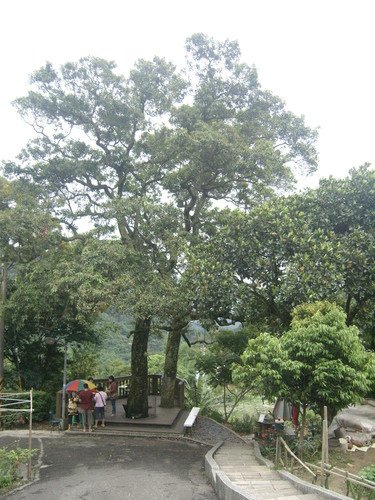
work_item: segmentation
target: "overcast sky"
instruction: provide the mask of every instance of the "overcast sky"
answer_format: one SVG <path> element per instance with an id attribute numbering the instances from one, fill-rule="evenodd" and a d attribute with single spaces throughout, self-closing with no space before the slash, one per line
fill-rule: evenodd
<path id="1" fill-rule="evenodd" d="M 151 58 L 155 55 L 163 56 L 179 65 L 184 63 L 184 39 L 196 32 L 203 32 L 219 40 L 228 38 L 239 42 L 243 61 L 256 66 L 262 86 L 272 91 L 284 100 L 291 111 L 304 115 L 308 125 L 319 128 L 319 171 L 307 184 L 316 185 L 318 178 L 327 176 L 344 177 L 351 167 L 368 162 L 375 164 L 374 118 L 375 114 L 375 65 L 374 48 L 375 1 L 371 0 L 193 0 L 186 2 L 175 0 L 2 0 L 0 9 L 2 21 L 0 39 L 2 71 L 0 99 L 0 159 L 11 159 L 32 135 L 32 131 L 21 120 L 11 105 L 12 100 L 27 93 L 29 75 L 48 60 L 57 65 L 91 55 L 114 60 L 125 75 L 137 58 Z"/>

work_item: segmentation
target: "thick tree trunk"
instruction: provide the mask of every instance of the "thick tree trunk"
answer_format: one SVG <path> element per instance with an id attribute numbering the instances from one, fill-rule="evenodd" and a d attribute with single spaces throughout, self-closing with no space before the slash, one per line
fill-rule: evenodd
<path id="1" fill-rule="evenodd" d="M 151 322 L 150 318 L 144 319 L 137 319 L 134 330 L 131 355 L 131 377 L 127 407 L 127 417 L 140 418 L 148 417 L 148 368 L 147 351 L 149 334 Z"/>
<path id="2" fill-rule="evenodd" d="M 180 328 L 173 330 L 169 333 L 167 342 L 165 358 L 164 373 L 161 389 L 161 407 L 168 408 L 174 407 L 175 401 L 174 393 L 176 381 L 178 357 L 181 338 L 181 329 Z"/>
<path id="3" fill-rule="evenodd" d="M 0 394 L 3 390 L 4 386 L 4 355 L 5 333 L 5 315 L 4 308 L 6 299 L 7 283 L 7 269 L 5 263 L 0 270 Z"/>

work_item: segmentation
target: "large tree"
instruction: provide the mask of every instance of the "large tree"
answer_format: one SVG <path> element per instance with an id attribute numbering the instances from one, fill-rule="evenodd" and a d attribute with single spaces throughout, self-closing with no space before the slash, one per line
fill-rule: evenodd
<path id="1" fill-rule="evenodd" d="M 127 79 L 117 75 L 114 63 L 91 57 L 82 59 L 77 63 L 68 63 L 56 70 L 48 63 L 33 75 L 31 81 L 33 88 L 26 97 L 18 99 L 15 104 L 23 117 L 32 124 L 39 137 L 32 141 L 20 156 L 22 166 L 12 165 L 7 169 L 43 185 L 53 198 L 51 209 L 59 219 L 73 235 L 77 234 L 77 221 L 83 217 L 88 217 L 105 231 L 118 232 L 122 244 L 138 251 L 145 261 L 152 259 L 151 250 L 142 239 L 139 228 L 145 215 L 140 205 L 146 194 L 152 201 L 157 194 L 157 185 L 169 163 L 171 154 L 168 150 L 168 132 L 160 119 L 168 110 L 172 101 L 177 99 L 181 87 L 172 65 L 156 57 L 152 62 L 138 61 Z M 137 387 L 143 389 L 134 393 L 134 401 L 128 410 L 136 415 L 147 413 L 147 362 L 132 358 L 132 372 L 138 380 Z M 150 322 L 148 317 L 138 317 L 133 336 L 136 351 L 144 351 L 149 334 Z"/>
<path id="2" fill-rule="evenodd" d="M 303 302 L 325 299 L 335 301 L 345 309 L 348 325 L 357 324 L 370 335 L 373 324 L 373 309 L 375 276 L 373 263 L 374 259 L 375 238 L 374 171 L 365 166 L 352 171 L 348 178 L 322 180 L 319 189 L 311 189 L 297 195 L 274 198 L 249 212 L 225 210 L 217 213 L 214 224 L 209 225 L 210 235 L 204 245 L 196 246 L 189 270 L 196 287 L 197 302 L 202 312 L 208 315 L 229 315 L 263 329 L 280 333 L 290 326 L 292 308 Z M 222 284 L 219 288 L 216 283 L 216 276 Z"/>
<path id="3" fill-rule="evenodd" d="M 9 296 L 9 281 L 14 280 L 14 276 L 18 274 L 26 264 L 40 258 L 48 248 L 56 244 L 60 239 L 59 228 L 49 214 L 41 208 L 38 202 L 38 193 L 31 185 L 21 182 L 10 182 L 0 176 L 0 392 L 4 383 L 4 358 L 5 334 L 9 324 L 8 312 L 7 312 Z"/>
<path id="4" fill-rule="evenodd" d="M 52 211 L 73 235 L 78 232 L 77 219 L 88 217 L 99 228 L 120 239 L 121 243 L 164 280 L 180 280 L 181 270 L 173 239 L 183 235 L 191 244 L 199 235 L 202 224 L 212 201 L 225 199 L 248 205 L 275 189 L 291 185 L 294 164 L 309 171 L 316 167 L 315 132 L 304 125 L 304 120 L 287 111 L 282 101 L 260 87 L 255 69 L 241 62 L 238 43 L 228 41 L 219 43 L 199 33 L 188 40 L 186 48 L 191 57 L 185 81 L 176 74 L 174 66 L 159 57 L 149 61 L 139 60 L 127 78 L 117 75 L 114 63 L 91 57 L 63 65 L 58 71 L 49 62 L 32 76 L 32 89 L 27 96 L 17 100 L 16 105 L 22 116 L 31 123 L 38 136 L 22 153 L 18 164 L 8 165 L 8 171 L 27 177 L 44 186 L 50 197 Z M 145 415 L 147 406 L 147 359 L 144 354 L 153 317 L 147 313 L 137 317 L 133 338 L 132 372 L 133 376 L 129 412 L 135 415 Z M 161 218 L 168 209 L 162 211 L 161 193 L 166 193 L 180 211 L 179 226 L 154 233 L 148 229 L 155 214 Z M 172 374 L 177 362 L 179 333 L 186 321 L 173 315 L 170 319 L 173 338 L 166 361 Z M 185 102 L 180 104 L 183 89 L 187 93 Z M 150 275 L 147 271 L 143 277 L 146 281 Z"/>
<path id="5" fill-rule="evenodd" d="M 47 249 L 37 258 L 21 265 L 16 265 L 10 274 L 6 306 L 5 355 L 17 370 L 19 383 L 24 388 L 40 388 L 52 390 L 60 385 L 63 359 L 60 345 L 46 343 L 46 338 L 51 337 L 73 345 L 89 342 L 94 345 L 99 341 L 94 325 L 95 319 L 107 304 L 107 281 L 96 271 L 95 246 L 89 241 L 78 240 L 73 242 L 63 242 Z"/>
<path id="6" fill-rule="evenodd" d="M 375 336 L 374 326 L 375 270 L 373 263 L 375 256 L 375 170 L 367 164 L 356 169 L 352 169 L 348 177 L 341 179 L 322 179 L 318 189 L 308 191 L 303 195 L 294 199 L 297 209 L 305 214 L 304 218 L 308 221 L 312 241 L 310 248 L 314 247 L 319 240 L 325 241 L 325 250 L 316 259 L 306 259 L 299 251 L 299 264 L 306 275 L 306 287 L 316 291 L 314 299 L 333 298 L 342 305 L 347 315 L 347 324 L 350 325 L 356 322 L 361 326 L 372 329 L 372 335 Z M 308 255 L 308 241 L 304 253 Z M 328 264 L 324 269 L 324 258 Z M 319 277 L 323 278 L 318 286 Z"/>
<path id="7" fill-rule="evenodd" d="M 190 100 L 172 111 L 173 139 L 178 155 L 174 167 L 164 178 L 163 187 L 172 195 L 183 214 L 184 230 L 191 245 L 195 245 L 207 236 L 204 226 L 210 216 L 210 211 L 216 201 L 224 201 L 239 206 L 248 208 L 279 190 L 290 188 L 293 183 L 295 166 L 308 173 L 316 168 L 315 132 L 304 125 L 303 119 L 286 110 L 284 103 L 277 97 L 261 88 L 255 68 L 241 62 L 239 45 L 233 41 L 218 42 L 202 34 L 195 34 L 186 41 L 190 87 Z M 178 346 L 183 329 L 179 335 L 175 330 L 171 332 L 169 344 L 172 357 L 165 357 L 169 367 L 177 367 Z"/>

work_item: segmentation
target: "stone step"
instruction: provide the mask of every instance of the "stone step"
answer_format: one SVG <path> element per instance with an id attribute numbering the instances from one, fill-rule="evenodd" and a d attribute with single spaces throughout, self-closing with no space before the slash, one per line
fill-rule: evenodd
<path id="1" fill-rule="evenodd" d="M 235 477 L 243 481 L 276 481 L 280 480 L 280 476 L 274 472 L 265 470 L 265 471 L 258 473 L 245 472 L 243 473 L 231 470 L 229 471 L 224 468 L 220 468 L 221 471 L 224 472 L 232 481 Z"/>
<path id="2" fill-rule="evenodd" d="M 270 490 L 265 486 L 262 488 L 257 489 L 247 488 L 243 488 L 243 491 L 248 494 L 252 498 L 259 500 L 263 500 L 283 499 L 287 498 L 291 500 L 295 500 L 301 496 L 305 500 L 305 495 L 298 491 L 293 488 L 286 489 L 281 492 L 278 492 L 274 490 Z"/>
<path id="3" fill-rule="evenodd" d="M 260 470 L 259 467 L 266 468 L 268 468 L 264 466 L 260 466 L 259 463 L 245 462 L 240 462 L 229 459 L 225 460 L 220 459 L 216 457 L 215 456 L 215 461 L 220 465 L 226 466 L 230 466 L 234 468 L 236 467 L 241 469 L 256 470 Z"/>
<path id="4" fill-rule="evenodd" d="M 314 494 L 306 494 L 300 493 L 297 495 L 281 496 L 277 496 L 267 499 L 270 500 L 321 500 L 320 497 Z"/>
<path id="5" fill-rule="evenodd" d="M 241 457 L 241 458 L 230 455 L 222 456 L 224 455 L 216 455 L 216 461 L 218 462 L 229 463 L 228 461 L 233 464 L 238 465 L 259 466 L 263 466 L 264 468 L 264 465 L 259 464 L 259 462 L 253 457 Z"/>
<path id="6" fill-rule="evenodd" d="M 223 458 L 232 457 L 236 456 L 236 460 L 240 460 L 247 461 L 248 460 L 257 462 L 253 453 L 245 453 L 247 454 L 239 453 L 234 451 L 230 453 L 226 452 L 220 452 L 216 453 L 217 456 Z"/>
<path id="7" fill-rule="evenodd" d="M 218 461 L 216 461 L 221 467 L 226 468 L 229 470 L 232 469 L 237 471 L 254 473 L 266 471 L 275 472 L 274 470 L 270 469 L 265 466 L 256 465 L 240 464 L 233 464 L 232 461 L 228 462 L 226 461 L 221 463 Z"/>
<path id="8" fill-rule="evenodd" d="M 215 454 L 214 458 L 220 469 L 234 485 L 238 487 L 245 493 L 255 500 L 319 500 L 319 496 L 312 494 L 305 494 L 292 485 L 288 480 L 282 478 L 277 472 L 258 462 L 255 457 L 253 447 L 245 445 L 234 445 L 231 443 L 225 443 Z"/>

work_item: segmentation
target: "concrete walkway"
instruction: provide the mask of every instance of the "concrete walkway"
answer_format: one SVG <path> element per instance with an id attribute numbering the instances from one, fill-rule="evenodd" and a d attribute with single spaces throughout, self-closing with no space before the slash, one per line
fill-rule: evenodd
<path id="1" fill-rule="evenodd" d="M 349 498 L 310 484 L 290 474 L 270 469 L 266 464 L 265 460 L 261 463 L 262 459 L 250 444 L 242 443 L 225 442 L 217 445 L 206 455 L 205 469 L 220 500 L 242 500 L 246 499 L 255 500 L 318 500 L 323 498 L 336 499 L 342 499 Z"/>
<path id="2" fill-rule="evenodd" d="M 61 438 L 65 448 L 70 449 L 69 442 L 75 443 L 84 438 L 90 438 L 91 444 L 95 446 L 96 439 L 114 440 L 119 446 L 123 446 L 123 438 L 137 437 L 146 439 L 151 437 L 162 438 L 166 440 L 192 442 L 213 448 L 205 454 L 205 471 L 217 496 L 221 500 L 294 500 L 347 499 L 347 497 L 306 482 L 288 472 L 280 470 L 273 470 L 273 464 L 262 457 L 255 442 L 251 440 L 247 441 L 229 429 L 208 418 L 201 417 L 189 435 L 183 435 L 183 421 L 187 412 L 181 412 L 171 427 L 138 425 L 110 426 L 85 435 L 79 431 L 67 432 L 47 432 L 34 434 L 46 438 Z M 16 431 L 16 434 L 27 436 L 27 431 Z M 3 431 L 2 436 L 8 434 Z M 131 496 L 127 498 L 138 498 Z"/>

